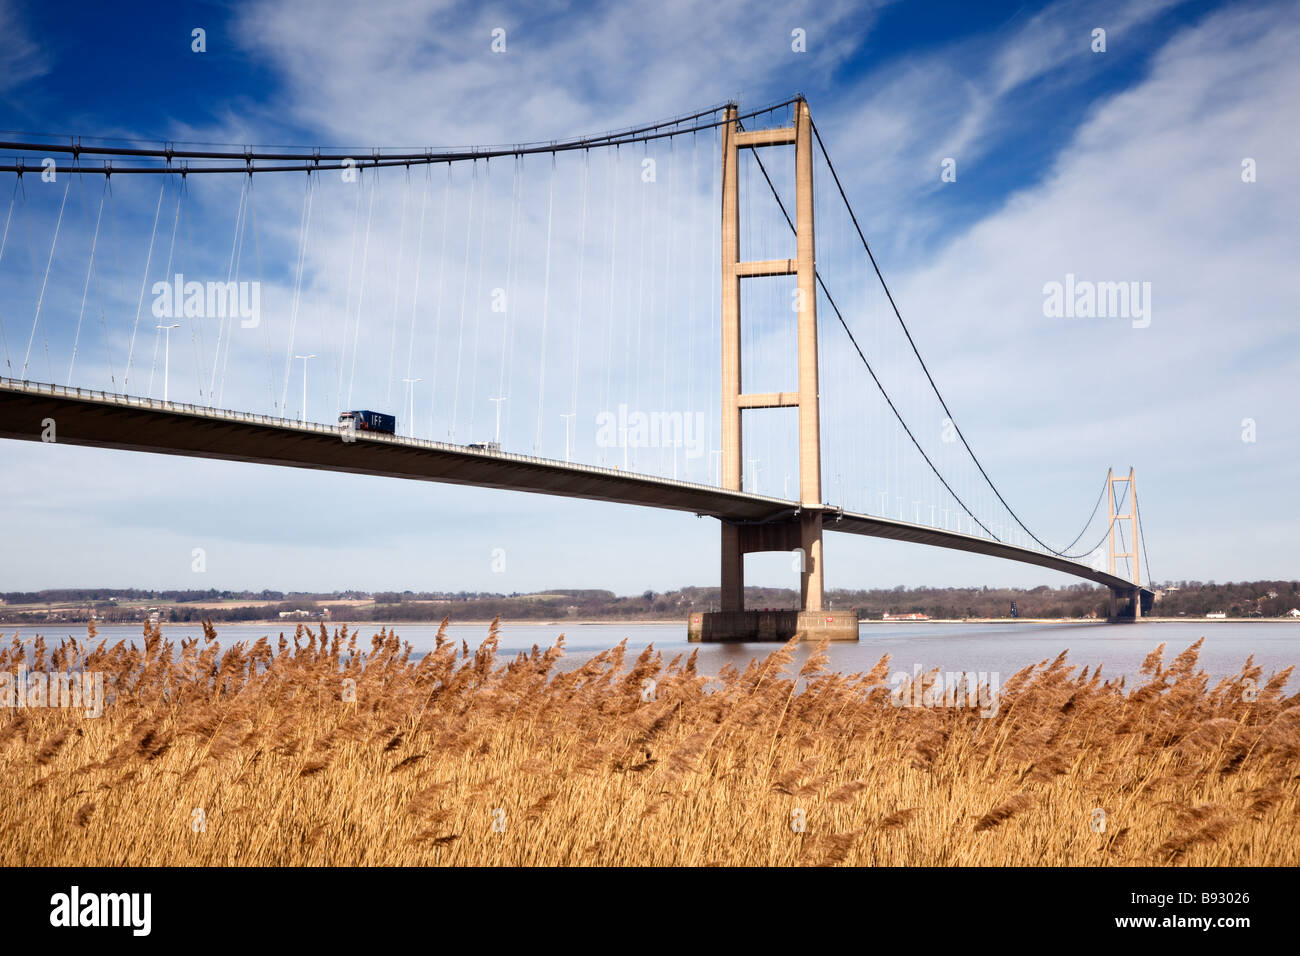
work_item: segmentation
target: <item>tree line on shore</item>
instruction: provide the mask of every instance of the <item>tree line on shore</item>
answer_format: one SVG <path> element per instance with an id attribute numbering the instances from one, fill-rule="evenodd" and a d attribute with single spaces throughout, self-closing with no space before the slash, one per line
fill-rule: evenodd
<path id="1" fill-rule="evenodd" d="M 676 620 L 691 612 L 718 609 L 719 588 L 687 587 L 670 591 L 623 595 L 600 589 L 564 589 L 537 593 L 403 592 L 158 591 L 135 589 L 58 589 L 0 594 L 0 623 L 60 620 L 70 622 L 96 620 L 105 623 L 140 621 L 155 609 L 161 619 L 178 622 L 275 620 L 283 613 L 316 620 L 327 614 L 335 620 L 439 621 L 444 617 L 466 620 L 549 620 L 553 619 Z M 922 614 L 932 618 L 953 619 L 1010 617 L 1014 601 L 1017 616 L 1028 618 L 1069 618 L 1106 617 L 1108 589 L 1083 583 L 1054 588 L 937 588 L 929 587 L 827 591 L 830 609 L 857 609 L 864 619 L 903 614 Z M 1158 586 L 1158 601 L 1150 613 L 1164 617 L 1200 617 L 1217 612 L 1232 617 L 1283 618 L 1300 607 L 1300 581 L 1209 582 L 1181 581 Z M 747 587 L 747 608 L 791 608 L 799 605 L 795 589 Z M 241 606 L 203 607 L 218 601 L 239 602 Z"/>

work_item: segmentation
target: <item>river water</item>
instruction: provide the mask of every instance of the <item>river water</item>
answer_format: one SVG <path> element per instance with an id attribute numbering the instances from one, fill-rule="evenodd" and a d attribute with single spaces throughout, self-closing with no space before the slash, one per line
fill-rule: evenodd
<path id="1" fill-rule="evenodd" d="M 1074 623 L 862 623 L 859 642 L 830 645 L 830 668 L 847 674 L 869 670 L 885 653 L 891 656 L 890 672 L 938 669 L 942 671 L 997 674 L 1003 682 L 1024 666 L 1053 658 L 1066 649 L 1073 665 L 1103 666 L 1103 677 L 1127 676 L 1130 687 L 1137 678 L 1141 662 L 1159 643 L 1166 643 L 1165 663 L 1204 635 L 1199 664 L 1214 680 L 1237 673 L 1252 653 L 1264 676 L 1300 663 L 1300 622 L 1220 622 L 1179 621 L 1113 625 Z M 627 638 L 630 658 L 651 643 L 667 660 L 699 648 L 699 673 L 714 675 L 728 662 L 742 670 L 752 659 L 770 654 L 777 644 L 691 644 L 685 640 L 685 623 L 625 624 L 554 623 L 510 623 L 501 627 L 501 657 L 538 645 L 546 648 L 563 632 L 567 651 L 559 666 L 566 670 Z M 270 636 L 273 645 L 281 632 L 291 638 L 292 625 L 219 624 L 218 637 L 223 645 Z M 400 624 L 393 627 L 418 655 L 434 648 L 436 625 Z M 85 627 L 41 625 L 22 629 L 20 637 L 31 638 L 40 632 L 51 646 L 64 636 L 85 637 Z M 448 637 L 476 648 L 488 633 L 486 624 L 449 625 Z M 100 640 L 138 642 L 142 631 L 138 625 L 100 626 Z M 174 641 L 202 634 L 198 624 L 164 624 L 164 637 Z M 1293 674 L 1286 687 L 1289 693 L 1300 691 L 1300 675 Z M 362 626 L 365 647 L 378 626 Z M 802 645 L 796 659 L 802 661 L 812 648 Z M 6 638 L 13 637 L 14 626 L 2 628 Z"/>

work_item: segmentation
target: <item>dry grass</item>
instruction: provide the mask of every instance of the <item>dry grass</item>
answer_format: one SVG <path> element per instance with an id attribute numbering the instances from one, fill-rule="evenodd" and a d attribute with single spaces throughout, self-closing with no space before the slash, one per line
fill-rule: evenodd
<path id="1" fill-rule="evenodd" d="M 1148 659 L 1141 686 L 1130 689 L 1057 660 L 1025 669 L 1004 684 L 998 716 L 983 719 L 971 708 L 894 708 L 888 704 L 887 658 L 865 675 L 828 674 L 822 653 L 791 674 L 792 644 L 739 671 L 700 676 L 693 655 L 664 664 L 655 651 L 626 662 L 621 644 L 569 672 L 555 672 L 560 646 L 496 663 L 496 626 L 477 653 L 444 640 L 418 663 L 394 634 L 382 632 L 362 651 L 355 634 L 300 631 L 292 642 L 237 644 L 221 652 L 213 630 L 178 647 L 147 628 L 143 649 L 69 641 L 50 654 L 38 639 L 28 668 L 103 671 L 112 700 L 97 720 L 59 709 L 0 710 L 0 863 L 7 865 L 629 864 L 1118 865 L 1136 864 L 1293 865 L 1300 863 L 1300 696 L 1282 695 L 1288 672 L 1264 681 L 1253 663 L 1212 688 L 1196 663 L 1200 641 L 1164 667 L 1159 650 Z M 13 673 L 33 648 L 0 648 L 0 669 Z M 1104 832 L 1092 829 L 1096 807 L 1107 814 Z M 642 700 L 644 680 L 656 681 L 654 700 Z M 807 820 L 804 833 L 791 829 L 796 810 Z M 345 701 L 347 681 L 355 681 L 355 702 Z"/>

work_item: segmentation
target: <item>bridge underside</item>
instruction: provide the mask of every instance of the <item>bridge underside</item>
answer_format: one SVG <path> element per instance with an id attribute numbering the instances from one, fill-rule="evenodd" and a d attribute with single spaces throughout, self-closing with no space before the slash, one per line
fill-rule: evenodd
<path id="1" fill-rule="evenodd" d="M 334 471 L 520 491 L 667 509 L 714 517 L 738 527 L 744 551 L 791 550 L 799 546 L 801 522 L 809 520 L 810 512 L 787 500 L 611 469 L 362 432 L 348 442 L 336 426 L 295 422 L 146 399 L 2 379 L 0 383 L 0 438 L 40 441 L 51 432 L 56 443 Z M 1128 598 L 1135 592 L 1132 582 L 1067 559 L 956 532 L 824 507 L 820 512 L 823 529 L 964 551 L 1036 565 L 1099 583 Z M 1142 588 L 1144 610 L 1150 604 L 1151 590 Z"/>
<path id="2" fill-rule="evenodd" d="M 670 509 L 738 520 L 761 521 L 793 505 L 782 500 L 604 468 L 365 432 L 346 442 L 339 427 L 297 422 L 103 393 L 0 382 L 0 437 L 40 442 L 46 420 L 52 420 L 57 443 L 456 484 L 555 495 Z"/>

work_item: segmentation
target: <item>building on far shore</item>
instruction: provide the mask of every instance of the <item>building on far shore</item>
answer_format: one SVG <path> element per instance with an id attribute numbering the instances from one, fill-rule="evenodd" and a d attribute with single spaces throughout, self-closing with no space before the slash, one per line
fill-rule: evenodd
<path id="1" fill-rule="evenodd" d="M 892 614 L 886 611 L 881 618 L 885 621 L 923 621 L 930 620 L 930 616 L 922 613 Z"/>
<path id="2" fill-rule="evenodd" d="M 1226 612 L 1219 611 L 1221 612 L 1210 612 L 1206 614 L 1206 619 L 1226 619 Z"/>
<path id="3" fill-rule="evenodd" d="M 304 609 L 298 609 L 286 611 L 279 611 L 277 616 L 281 619 L 317 619 L 326 620 L 332 618 L 330 607 L 326 606 L 317 611 L 313 611 Z"/>

